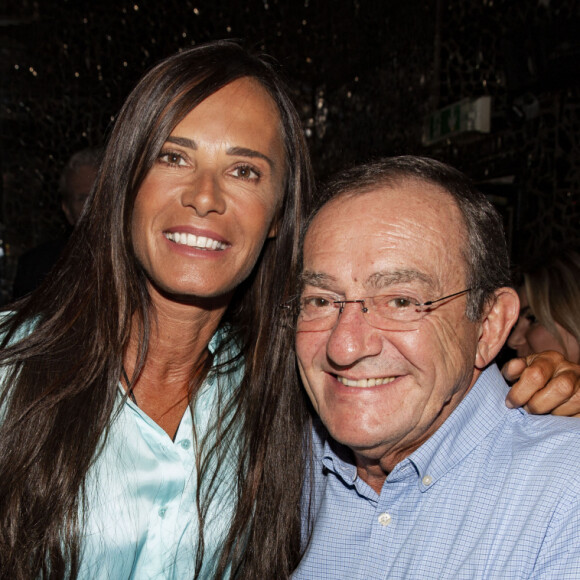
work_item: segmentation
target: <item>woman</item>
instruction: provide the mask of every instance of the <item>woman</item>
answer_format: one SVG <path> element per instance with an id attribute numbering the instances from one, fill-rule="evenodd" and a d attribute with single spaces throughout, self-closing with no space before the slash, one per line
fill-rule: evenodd
<path id="1" fill-rule="evenodd" d="M 297 564 L 300 536 L 299 510 L 302 470 L 300 447 L 306 409 L 299 389 L 285 387 L 295 374 L 290 335 L 267 332 L 278 322 L 278 305 L 286 299 L 296 271 L 299 225 L 306 211 L 311 190 L 311 170 L 299 120 L 276 73 L 264 60 L 250 56 L 234 43 L 216 42 L 176 54 L 149 71 L 129 96 L 114 125 L 93 193 L 61 261 L 42 288 L 2 318 L 2 429 L 0 440 L 0 569 L 6 578 L 210 578 L 237 574 L 246 578 L 282 578 Z"/>
<path id="2" fill-rule="evenodd" d="M 553 350 L 559 352 L 572 362 L 580 363 L 580 256 L 577 252 L 570 250 L 556 253 L 523 272 L 523 282 L 518 291 L 520 298 L 520 316 L 507 344 L 518 353 L 519 357 L 547 350 Z"/>

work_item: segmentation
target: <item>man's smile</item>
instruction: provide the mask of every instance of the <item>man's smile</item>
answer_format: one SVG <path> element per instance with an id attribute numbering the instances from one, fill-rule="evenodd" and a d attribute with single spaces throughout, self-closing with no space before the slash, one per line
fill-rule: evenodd
<path id="1" fill-rule="evenodd" d="M 334 375 L 337 381 L 346 386 L 351 387 L 362 388 L 366 388 L 378 386 L 390 383 L 394 381 L 398 376 L 385 377 L 379 378 L 370 378 L 354 380 L 338 375 Z"/>

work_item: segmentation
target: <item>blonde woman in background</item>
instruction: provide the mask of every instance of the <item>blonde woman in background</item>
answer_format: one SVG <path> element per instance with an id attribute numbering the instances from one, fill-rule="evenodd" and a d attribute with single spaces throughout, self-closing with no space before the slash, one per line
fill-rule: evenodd
<path id="1" fill-rule="evenodd" d="M 521 303 L 519 319 L 508 341 L 508 345 L 517 352 L 519 357 L 547 350 L 552 350 L 562 353 L 569 361 L 580 363 L 580 254 L 576 251 L 568 250 L 552 254 L 550 258 L 524 271 L 523 282 L 518 291 Z"/>

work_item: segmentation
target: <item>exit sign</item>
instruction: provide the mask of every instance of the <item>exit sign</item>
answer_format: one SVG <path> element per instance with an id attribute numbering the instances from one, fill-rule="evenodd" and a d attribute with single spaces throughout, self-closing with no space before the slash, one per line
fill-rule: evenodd
<path id="1" fill-rule="evenodd" d="M 424 145 L 428 145 L 443 139 L 470 132 L 490 133 L 491 101 L 491 96 L 484 96 L 476 99 L 465 99 L 433 113 L 426 119 L 422 140 Z"/>

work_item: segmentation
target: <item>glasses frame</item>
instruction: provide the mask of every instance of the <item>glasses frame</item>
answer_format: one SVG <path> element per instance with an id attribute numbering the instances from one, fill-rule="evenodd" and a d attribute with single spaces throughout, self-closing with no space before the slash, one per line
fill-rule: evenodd
<path id="1" fill-rule="evenodd" d="M 456 292 L 437 299 L 427 301 L 423 303 L 415 303 L 416 307 L 421 308 L 420 312 L 424 314 L 427 312 L 425 308 L 433 305 L 456 297 L 467 293 L 473 290 L 473 288 L 468 288 L 461 291 Z M 343 313 L 346 304 L 361 304 L 361 311 L 365 314 L 369 312 L 369 308 L 365 306 L 365 302 L 368 298 L 357 299 L 333 300 L 332 303 L 340 306 L 337 313 L 336 321 L 338 321 L 338 317 Z M 292 310 L 292 304 L 301 297 L 295 297 L 280 305 L 283 309 Z M 414 323 L 420 321 L 424 316 L 420 316 Z M 329 330 L 335 323 L 326 329 L 319 329 L 322 330 Z M 322 320 L 327 317 L 322 317 L 318 320 Z M 370 322 L 368 323 L 374 327 Z M 299 308 L 298 317 L 300 310 Z"/>

